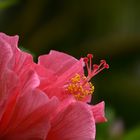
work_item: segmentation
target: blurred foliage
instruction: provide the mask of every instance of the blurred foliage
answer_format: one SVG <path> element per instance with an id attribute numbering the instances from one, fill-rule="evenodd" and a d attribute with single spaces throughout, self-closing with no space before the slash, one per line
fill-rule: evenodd
<path id="1" fill-rule="evenodd" d="M 123 140 L 139 140 L 140 138 L 140 126 L 139 126 L 135 128 L 133 128 L 133 130 L 129 132 L 124 136 Z"/>
<path id="2" fill-rule="evenodd" d="M 140 139 L 139 135 L 140 131 L 139 127 L 135 128 L 140 122 L 140 25 L 140 1 L 136 0 L 105 0 L 66 0 L 68 1 L 60 0 L 0 0 L 0 30 L 8 34 L 13 35 L 17 34 L 20 36 L 20 40 L 19 44 L 31 52 L 37 57 L 38 55 L 48 53 L 50 49 L 53 49 L 65 52 L 79 58 L 86 55 L 88 53 L 94 53 L 94 62 L 98 64 L 100 59 L 106 59 L 110 66 L 110 69 L 101 73 L 93 79 L 95 87 L 93 102 L 94 103 L 105 100 L 107 106 L 110 108 L 108 112 L 114 114 L 114 118 L 108 117 L 108 123 L 97 125 L 97 140 L 117 140 L 121 139 L 128 140 L 135 140 Z M 119 136 L 119 134 L 111 131 L 113 128 L 117 133 L 120 124 L 120 127 L 122 122 L 124 129 Z"/>
<path id="3" fill-rule="evenodd" d="M 16 4 L 19 0 L 0 0 L 0 9 L 5 9 L 11 6 Z"/>

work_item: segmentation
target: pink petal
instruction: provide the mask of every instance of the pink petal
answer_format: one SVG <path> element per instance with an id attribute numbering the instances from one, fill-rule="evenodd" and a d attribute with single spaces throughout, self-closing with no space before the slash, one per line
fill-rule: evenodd
<path id="1" fill-rule="evenodd" d="M 63 84 L 69 81 L 67 80 L 69 80 L 77 74 L 83 75 L 84 74 L 83 63 L 83 59 L 80 59 L 78 62 L 73 65 L 71 65 L 71 67 L 61 75 L 59 77 L 59 81 L 58 79 L 57 84 L 60 84 L 65 85 Z"/>
<path id="2" fill-rule="evenodd" d="M 32 64 L 33 66 L 32 56 L 29 54 L 25 53 L 21 51 L 17 48 L 18 36 L 14 36 L 12 37 L 7 35 L 3 33 L 0 33 L 0 98 L 1 96 L 0 103 L 0 119 L 6 107 L 6 103 L 7 105 L 10 101 L 12 96 L 14 97 L 17 93 L 16 93 L 17 91 L 21 93 L 23 92 L 20 90 L 26 89 L 25 85 L 27 85 L 30 89 L 31 87 L 31 86 L 35 86 L 36 88 L 36 84 L 38 85 L 39 85 L 39 81 L 33 79 L 33 83 L 30 85 L 29 80 L 32 75 L 33 71 Z M 36 82 L 38 83 L 35 84 L 35 81 Z M 7 101 L 8 98 L 9 101 Z"/>
<path id="3" fill-rule="evenodd" d="M 12 115 L 8 124 L 7 123 L 7 127 L 3 127 L 6 125 L 2 124 L 1 123 L 2 126 L 1 127 L 6 129 L 1 130 L 0 134 L 0 138 L 13 140 L 18 139 L 22 140 L 31 139 L 45 139 L 46 136 L 50 128 L 50 124 L 49 120 L 51 115 L 55 109 L 58 104 L 58 102 L 56 98 L 51 99 L 51 100 L 47 98 L 47 97 L 45 94 L 38 90 L 33 90 L 31 93 L 31 91 L 19 97 L 15 106 L 11 109 L 12 113 Z"/>
<path id="4" fill-rule="evenodd" d="M 56 75 L 60 75 L 62 74 L 70 68 L 77 62 L 78 62 L 78 60 L 71 56 L 64 53 L 52 50 L 48 55 L 43 55 L 39 57 L 39 64 L 42 65 L 47 68 L 52 69 L 50 70 L 55 71 Z"/>
<path id="5" fill-rule="evenodd" d="M 3 78 L 6 78 L 1 81 L 2 87 L 1 85 L 2 89 L 2 93 L 4 94 L 2 100 L 3 101 L 5 101 L 5 105 L 3 109 L 6 113 L 5 117 L 1 118 L 5 120 L 1 120 L 2 122 L 3 123 L 4 123 L 3 127 L 6 127 L 6 125 L 9 121 L 12 115 L 13 110 L 16 104 L 16 101 L 19 96 L 24 96 L 22 95 L 27 94 L 31 92 L 32 94 L 32 90 L 33 90 L 39 85 L 39 81 L 38 76 L 33 72 L 35 71 L 29 71 L 28 75 L 27 75 L 21 82 L 18 78 L 15 82 L 12 80 L 16 78 L 16 75 L 12 74 L 14 75 L 8 75 L 8 73 L 9 72 L 5 71 L 5 77 Z M 7 95 L 8 93 L 9 95 L 9 96 Z M 25 103 L 26 105 L 28 104 L 26 103 Z"/>
<path id="6" fill-rule="evenodd" d="M 105 115 L 104 111 L 104 107 L 105 105 L 103 100 L 102 102 L 96 105 L 91 107 L 91 109 L 93 113 L 94 118 L 95 118 L 96 123 L 105 122 L 108 120 L 106 119 L 104 113 Z"/>
<path id="7" fill-rule="evenodd" d="M 92 98 L 92 95 L 89 95 L 85 97 L 82 101 L 88 103 L 90 103 Z"/>
<path id="8" fill-rule="evenodd" d="M 10 45 L 2 38 L 1 39 L 1 34 L 0 37 L 0 120 L 5 109 L 6 105 L 7 98 L 10 98 L 8 97 L 12 95 L 9 93 L 13 93 L 14 95 L 15 87 L 16 86 L 18 82 L 17 83 L 18 78 L 14 72 L 8 69 L 8 64 L 13 56 L 13 53 Z"/>
<path id="9" fill-rule="evenodd" d="M 40 65 L 37 65 L 35 64 L 34 68 L 37 73 L 40 80 L 40 83 L 39 88 L 44 91 L 47 87 L 51 85 L 51 86 L 54 85 L 55 82 L 57 78 L 54 74 L 54 72 L 48 69 L 47 69 L 44 67 Z"/>
<path id="10" fill-rule="evenodd" d="M 32 68 L 34 61 L 33 63 L 33 59 L 31 55 L 25 52 L 21 51 L 18 47 L 18 36 L 9 36 L 3 33 L 0 33 L 0 43 L 2 42 L 4 43 L 2 45 L 0 44 L 1 47 L 3 46 L 5 49 L 6 50 L 11 51 L 11 56 L 13 57 L 6 57 L 5 55 L 5 59 L 8 59 L 3 61 L 5 61 L 10 60 L 7 62 L 9 62 L 8 64 L 8 68 L 12 70 L 20 76 L 21 78 L 25 76 L 25 73 L 28 69 Z M 1 53 L 5 52 L 4 51 L 4 49 L 2 49 L 0 48 Z M 0 56 L 4 56 L 2 55 L 0 54 Z M 2 60 L 4 59 L 3 57 Z"/>
<path id="11" fill-rule="evenodd" d="M 12 57 L 13 55 L 12 50 L 10 45 L 1 38 L 0 39 L 0 78 L 3 72 L 7 66 L 7 65 Z"/>
<path id="12" fill-rule="evenodd" d="M 46 140 L 94 140 L 95 138 L 95 124 L 94 120 L 92 116 L 92 114 L 86 105 L 80 102 L 76 102 L 72 103 L 60 112 L 53 118 L 52 122 L 52 126 L 49 132 Z"/>
<path id="13" fill-rule="evenodd" d="M 8 42 L 6 43 L 10 44 L 12 50 L 13 50 L 14 52 L 17 47 L 17 45 L 19 37 L 17 35 L 13 36 L 10 36 L 0 32 L 0 41 L 2 39 L 6 41 L 4 42 Z"/>
<path id="14" fill-rule="evenodd" d="M 7 126 L 11 118 L 14 108 L 15 107 L 18 94 L 14 93 L 15 94 L 11 94 L 13 95 L 8 98 L 3 106 L 4 106 L 0 121 L 0 133 L 7 128 Z"/>
<path id="15" fill-rule="evenodd" d="M 49 69 L 54 72 L 57 76 L 62 76 L 62 74 L 64 78 L 65 73 L 75 73 L 73 74 L 78 73 L 83 73 L 83 60 L 80 60 L 80 61 L 71 56 L 64 53 L 52 50 L 48 55 L 43 55 L 39 57 L 39 61 L 38 64 L 43 66 L 47 69 Z"/>

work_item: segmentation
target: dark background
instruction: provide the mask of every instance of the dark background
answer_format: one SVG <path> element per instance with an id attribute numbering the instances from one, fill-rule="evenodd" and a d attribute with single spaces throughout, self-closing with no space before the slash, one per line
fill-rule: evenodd
<path id="1" fill-rule="evenodd" d="M 47 53 L 52 49 L 65 52 L 77 58 L 83 57 L 88 53 L 92 53 L 94 56 L 94 62 L 98 64 L 100 59 L 106 59 L 110 66 L 110 70 L 105 70 L 92 79 L 95 86 L 94 98 L 93 99 L 93 104 L 103 100 L 106 102 L 106 114 L 108 118 L 108 122 L 106 123 L 97 125 L 97 140 L 140 140 L 140 0 L 97 0 L 99 1 L 91 0 L 0 0 L 0 31 L 10 35 L 14 35 L 18 34 L 20 37 L 19 45 L 23 48 L 29 51 L 34 55 L 36 60 L 39 55 Z"/>

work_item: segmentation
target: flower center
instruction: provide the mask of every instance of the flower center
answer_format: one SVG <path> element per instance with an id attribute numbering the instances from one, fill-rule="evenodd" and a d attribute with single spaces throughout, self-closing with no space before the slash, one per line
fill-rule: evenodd
<path id="1" fill-rule="evenodd" d="M 85 98 L 87 96 L 93 94 L 94 90 L 94 87 L 91 82 L 89 82 L 91 79 L 93 77 L 101 71 L 106 68 L 109 68 L 109 66 L 106 62 L 105 60 L 101 60 L 99 65 L 96 64 L 92 65 L 92 59 L 93 55 L 92 54 L 88 54 L 86 58 L 83 59 L 85 63 L 87 68 L 88 74 L 87 76 L 78 74 L 74 74 L 76 75 L 70 79 L 66 87 L 66 91 L 68 94 L 72 94 L 77 100 L 81 100 Z"/>
<path id="2" fill-rule="evenodd" d="M 77 100 L 81 100 L 87 96 L 93 93 L 94 89 L 94 87 L 91 82 L 88 82 L 86 77 L 84 75 L 80 76 L 81 75 L 77 74 L 72 78 L 70 79 L 69 83 L 66 88 L 67 93 L 70 94 L 74 95 L 74 96 Z"/>

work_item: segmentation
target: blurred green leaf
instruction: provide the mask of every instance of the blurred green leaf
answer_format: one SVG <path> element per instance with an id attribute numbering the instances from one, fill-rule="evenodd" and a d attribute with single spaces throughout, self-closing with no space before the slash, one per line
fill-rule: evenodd
<path id="1" fill-rule="evenodd" d="M 140 140 L 140 126 L 137 127 L 133 129 L 124 136 L 123 140 Z"/>
<path id="2" fill-rule="evenodd" d="M 18 0 L 0 0 L 0 9 L 5 9 L 17 3 L 18 2 L 20 1 Z"/>

